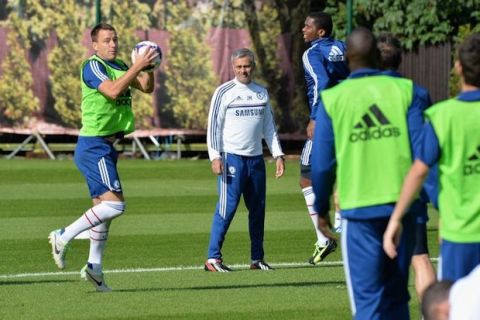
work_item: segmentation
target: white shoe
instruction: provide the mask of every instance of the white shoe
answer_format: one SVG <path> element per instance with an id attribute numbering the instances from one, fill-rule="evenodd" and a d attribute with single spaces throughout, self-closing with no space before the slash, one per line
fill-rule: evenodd
<path id="1" fill-rule="evenodd" d="M 65 256 L 68 250 L 68 244 L 63 242 L 60 237 L 61 235 L 61 230 L 59 229 L 54 231 L 53 231 L 49 234 L 48 238 L 50 243 L 52 247 L 52 252 L 53 258 L 55 262 L 59 269 L 64 269 L 65 267 Z"/>
<path id="2" fill-rule="evenodd" d="M 111 288 L 107 286 L 105 282 L 103 273 L 95 273 L 87 264 L 81 269 L 80 274 L 81 272 L 81 277 L 93 284 L 96 289 L 97 292 L 111 292 L 112 290 Z"/>

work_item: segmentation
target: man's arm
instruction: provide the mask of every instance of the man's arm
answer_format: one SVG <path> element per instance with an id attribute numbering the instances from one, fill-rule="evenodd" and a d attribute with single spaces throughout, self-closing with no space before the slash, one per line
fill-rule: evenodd
<path id="1" fill-rule="evenodd" d="M 282 150 L 275 123 L 273 113 L 271 106 L 269 102 L 267 102 L 263 127 L 263 135 L 266 143 L 272 155 L 276 160 L 276 168 L 275 177 L 278 178 L 282 177 L 285 171 L 284 154 Z"/>
<path id="2" fill-rule="evenodd" d="M 276 158 L 284 156 L 281 146 L 277 131 L 272 109 L 270 104 L 268 101 L 265 108 L 263 127 L 263 136 L 268 147 L 273 157 Z"/>
<path id="3" fill-rule="evenodd" d="M 225 109 L 222 102 L 223 91 L 218 88 L 217 88 L 212 97 L 209 112 L 208 118 L 207 133 L 207 145 L 208 149 L 209 157 L 211 161 L 211 169 L 214 174 L 219 175 L 223 172 L 223 163 L 221 155 L 222 145 L 222 132 L 223 126 L 225 119 Z"/>
<path id="4" fill-rule="evenodd" d="M 393 258 L 397 255 L 396 248 L 398 245 L 402 230 L 402 226 L 401 221 L 408 208 L 420 189 L 429 171 L 429 167 L 433 166 L 437 163 L 440 156 L 440 149 L 435 132 L 431 124 L 427 122 L 424 126 L 422 133 L 422 142 L 415 162 L 405 179 L 399 201 L 397 202 L 384 235 L 383 246 L 386 253 L 389 257 Z"/>
<path id="5" fill-rule="evenodd" d="M 155 50 L 151 49 L 147 49 L 143 54 L 138 55 L 136 61 L 128 71 L 123 75 L 114 81 L 109 79 L 102 82 L 98 88 L 98 89 L 102 94 L 111 99 L 115 99 L 119 96 L 131 85 L 143 91 L 143 88 L 140 82 L 137 78 L 141 71 L 145 68 L 151 65 L 158 54 Z M 151 75 L 151 84 L 147 83 L 145 88 L 148 89 L 150 85 L 153 90 L 153 75 Z M 142 82 L 148 82 L 148 80 Z"/>
<path id="6" fill-rule="evenodd" d="M 309 99 L 310 108 L 311 113 L 311 117 L 315 120 L 314 109 L 318 107 L 319 99 L 319 93 L 328 87 L 329 79 L 328 74 L 326 68 L 324 64 L 324 59 L 318 51 L 310 50 L 303 57 L 303 62 L 305 73 L 307 80 L 307 95 Z"/>
<path id="7" fill-rule="evenodd" d="M 384 234 L 383 243 L 383 247 L 386 254 L 392 259 L 396 257 L 397 253 L 396 249 L 400 241 L 402 229 L 402 218 L 412 202 L 416 197 L 423 184 L 423 182 L 428 174 L 429 168 L 425 163 L 420 160 L 416 160 L 406 177 L 404 182 L 399 200 L 396 204 Z"/>
<path id="8" fill-rule="evenodd" d="M 151 72 L 143 72 L 138 75 L 134 80 L 131 85 L 135 88 L 145 93 L 152 93 L 154 89 L 155 78 L 154 77 L 154 73 L 153 71 Z"/>

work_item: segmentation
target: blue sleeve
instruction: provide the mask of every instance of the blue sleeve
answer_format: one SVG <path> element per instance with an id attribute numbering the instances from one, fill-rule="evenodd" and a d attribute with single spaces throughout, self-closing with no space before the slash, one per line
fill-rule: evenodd
<path id="1" fill-rule="evenodd" d="M 412 158 L 415 158 L 419 152 L 421 141 L 422 130 L 424 123 L 423 111 L 428 108 L 429 99 L 428 95 L 422 94 L 422 92 L 418 90 L 418 87 L 414 85 L 413 89 L 413 93 L 412 102 L 408 110 L 407 115 L 407 120 L 409 135 L 410 143 L 412 150 Z"/>
<path id="2" fill-rule="evenodd" d="M 416 154 L 416 159 L 420 160 L 424 163 L 431 168 L 437 163 L 440 156 L 440 148 L 438 140 L 433 127 L 431 123 L 427 123 L 423 126 L 422 135 L 422 142 L 420 146 L 418 154 Z"/>
<path id="3" fill-rule="evenodd" d="M 106 69 L 104 65 L 95 60 L 91 60 L 84 66 L 83 73 L 83 80 L 85 84 L 89 87 L 93 89 L 98 89 L 99 85 L 104 81 L 109 79 Z"/>
<path id="4" fill-rule="evenodd" d="M 320 96 L 320 92 L 328 87 L 329 81 L 328 73 L 324 64 L 324 59 L 321 55 L 317 54 L 316 55 L 317 51 L 311 50 L 307 54 L 303 62 L 304 64 L 305 72 L 310 76 L 311 80 L 307 82 L 307 95 L 309 98 L 311 117 L 315 121 L 315 113 L 314 111 L 318 106 Z"/>
<path id="5" fill-rule="evenodd" d="M 327 215 L 330 208 L 330 196 L 332 192 L 335 179 L 336 160 L 335 155 L 334 138 L 332 122 L 326 111 L 322 102 L 320 101 L 316 113 L 317 119 L 315 127 L 312 151 L 311 160 L 311 176 L 313 189 L 315 196 L 314 209 L 321 215 Z"/>
<path id="6" fill-rule="evenodd" d="M 415 91 L 417 95 L 420 100 L 420 102 L 422 105 L 422 110 L 424 111 L 429 108 L 432 104 L 431 98 L 427 89 L 419 85 L 415 84 L 414 85 L 414 93 Z"/>

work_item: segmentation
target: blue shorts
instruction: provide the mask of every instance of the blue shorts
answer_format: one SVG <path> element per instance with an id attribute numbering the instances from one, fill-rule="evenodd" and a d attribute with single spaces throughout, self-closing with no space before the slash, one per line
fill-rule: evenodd
<path id="1" fill-rule="evenodd" d="M 403 220 L 403 231 L 398 249 L 398 256 L 394 259 L 390 259 L 383 251 L 383 235 L 389 221 L 389 217 L 361 220 L 343 219 L 341 238 L 342 244 L 342 252 L 347 285 L 353 314 L 355 319 L 370 319 L 374 320 L 383 319 L 409 319 L 408 303 L 409 299 L 408 284 L 408 277 L 414 242 L 414 236 L 415 218 L 414 214 L 406 214 Z"/>
<path id="2" fill-rule="evenodd" d="M 109 191 L 118 193 L 122 193 L 121 185 L 116 166 L 118 155 L 112 143 L 101 137 L 93 137 L 79 136 L 74 155 L 74 161 L 80 171 L 85 178 L 88 186 L 91 198 L 96 198 Z"/>
<path id="3" fill-rule="evenodd" d="M 480 264 L 480 243 L 457 243 L 441 239 L 440 256 L 441 256 L 439 270 L 439 280 L 446 280 L 455 281 L 469 274 L 476 266 Z"/>
<path id="4" fill-rule="evenodd" d="M 311 156 L 313 143 L 312 140 L 308 139 L 305 143 L 304 147 L 301 154 L 300 159 L 301 177 L 311 180 Z"/>

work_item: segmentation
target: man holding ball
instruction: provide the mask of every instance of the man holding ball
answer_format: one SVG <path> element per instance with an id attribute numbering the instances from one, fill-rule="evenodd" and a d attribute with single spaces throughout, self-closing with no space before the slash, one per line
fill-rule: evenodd
<path id="1" fill-rule="evenodd" d="M 93 204 L 83 215 L 67 227 L 53 231 L 49 235 L 54 261 L 60 269 L 65 269 L 65 257 L 69 243 L 77 234 L 89 229 L 90 239 L 90 249 L 88 261 L 81 273 L 82 277 L 90 281 L 99 292 L 107 292 L 112 290 L 105 283 L 102 268 L 102 260 L 111 220 L 121 215 L 125 209 L 124 198 L 116 165 L 118 156 L 112 142 L 135 130 L 131 102 L 131 87 L 146 93 L 154 92 L 154 76 L 152 72 L 141 72 L 151 67 L 158 55 L 155 49 L 150 48 L 138 55 L 130 68 L 117 57 L 119 45 L 116 31 L 110 24 L 100 23 L 91 30 L 92 47 L 96 53 L 82 63 L 81 70 L 82 102 L 82 125 L 74 155 L 75 163 L 86 179 Z"/>

